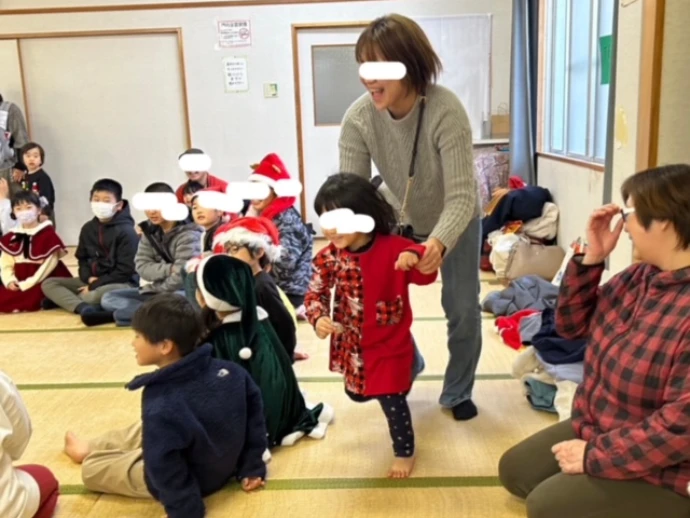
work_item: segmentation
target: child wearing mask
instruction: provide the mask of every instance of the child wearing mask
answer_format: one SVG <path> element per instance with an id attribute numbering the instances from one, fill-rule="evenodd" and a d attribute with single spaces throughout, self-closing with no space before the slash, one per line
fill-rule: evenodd
<path id="1" fill-rule="evenodd" d="M 0 239 L 0 276 L 3 286 L 0 287 L 0 313 L 8 313 L 40 310 L 44 296 L 40 285 L 49 277 L 71 277 L 70 273 L 61 260 L 67 252 L 66 247 L 56 233 L 50 221 L 39 222 L 40 202 L 38 195 L 30 191 L 19 191 L 12 199 L 11 203 L 13 214 L 19 224 L 15 228 Z"/>
<path id="2" fill-rule="evenodd" d="M 121 184 L 111 179 L 102 179 L 95 182 L 90 192 L 91 206 L 94 217 L 82 227 L 76 252 L 79 268 L 79 278 L 62 279 L 56 278 L 46 280 L 42 286 L 46 299 L 43 306 L 45 310 L 59 307 L 67 311 L 81 315 L 98 310 L 101 299 L 107 293 L 115 290 L 131 288 L 137 286 L 138 280 L 134 264 L 134 259 L 139 241 L 131 214 L 128 201 L 123 199 L 123 190 Z"/>

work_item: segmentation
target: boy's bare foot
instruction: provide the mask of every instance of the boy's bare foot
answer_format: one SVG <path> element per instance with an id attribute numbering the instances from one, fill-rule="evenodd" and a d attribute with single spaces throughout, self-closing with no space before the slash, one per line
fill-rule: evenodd
<path id="1" fill-rule="evenodd" d="M 407 478 L 409 477 L 414 467 L 415 463 L 415 457 L 413 456 L 411 457 L 396 457 L 393 462 L 389 470 L 388 475 L 389 478 L 397 478 L 395 479 Z"/>
<path id="2" fill-rule="evenodd" d="M 67 432 L 65 436 L 65 443 L 64 452 L 76 463 L 81 464 L 86 457 L 91 453 L 88 442 L 78 438 L 73 432 Z"/>

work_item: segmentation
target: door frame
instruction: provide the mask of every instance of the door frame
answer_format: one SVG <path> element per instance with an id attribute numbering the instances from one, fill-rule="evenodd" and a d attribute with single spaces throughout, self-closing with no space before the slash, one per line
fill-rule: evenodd
<path id="1" fill-rule="evenodd" d="M 147 35 L 173 34 L 177 37 L 178 55 L 182 92 L 184 123 L 185 139 L 187 148 L 192 147 L 189 105 L 183 36 L 182 27 L 171 27 L 167 28 L 153 28 L 131 29 L 86 31 L 43 32 L 8 34 L 0 34 L 0 40 L 17 40 L 17 51 L 23 94 L 25 118 L 27 123 L 27 132 L 31 140 L 30 109 L 25 78 L 25 70 L 22 55 L 21 44 L 22 40 L 35 39 L 70 38 Z"/>
<path id="2" fill-rule="evenodd" d="M 303 143 L 303 136 L 301 90 L 299 58 L 299 36 L 300 32 L 306 32 L 311 30 L 365 28 L 372 22 L 369 21 L 354 21 L 350 22 L 332 22 L 310 23 L 299 23 L 291 25 L 292 54 L 293 54 L 293 75 L 295 98 L 296 131 L 298 164 L 298 175 L 299 181 L 303 187 L 300 196 L 300 211 L 303 222 L 306 222 L 307 207 L 306 203 L 304 162 Z"/>

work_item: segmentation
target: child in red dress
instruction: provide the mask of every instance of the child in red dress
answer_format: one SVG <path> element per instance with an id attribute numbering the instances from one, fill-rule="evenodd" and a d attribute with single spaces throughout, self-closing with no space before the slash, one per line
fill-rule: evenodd
<path id="1" fill-rule="evenodd" d="M 413 469 L 415 447 L 411 416 L 407 400 L 413 377 L 414 343 L 411 332 L 412 316 L 408 291 L 409 284 L 427 285 L 435 281 L 438 273 L 424 274 L 415 269 L 426 248 L 402 237 L 391 234 L 396 223 L 394 210 L 370 182 L 353 174 L 337 174 L 329 178 L 320 189 L 315 199 L 315 211 L 322 217 L 321 224 L 325 236 L 331 243 L 313 259 L 314 274 L 305 299 L 307 317 L 321 340 L 331 335 L 330 370 L 344 374 L 346 394 L 354 401 L 361 402 L 377 399 L 387 417 L 395 458 L 389 472 L 390 478 L 407 478 Z M 347 209 L 359 218 L 363 217 L 372 223 L 368 232 L 328 227 L 323 214 L 338 209 Z M 335 291 L 333 314 L 331 318 L 331 289 Z"/>
<path id="2" fill-rule="evenodd" d="M 67 253 L 65 246 L 56 233 L 50 221 L 38 222 L 41 207 L 41 203 L 37 195 L 30 191 L 20 191 L 12 199 L 12 211 L 19 225 L 0 239 L 0 277 L 2 281 L 0 288 L 0 313 L 8 313 L 40 310 L 44 297 L 41 287 L 42 282 L 49 277 L 71 277 L 70 273 L 60 259 Z"/>

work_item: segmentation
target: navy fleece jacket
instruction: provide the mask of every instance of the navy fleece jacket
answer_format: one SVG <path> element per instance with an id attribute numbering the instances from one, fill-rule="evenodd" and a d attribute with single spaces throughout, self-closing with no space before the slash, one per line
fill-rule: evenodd
<path id="1" fill-rule="evenodd" d="M 202 498 L 219 490 L 234 478 L 238 480 L 248 477 L 266 477 L 266 467 L 262 457 L 268 446 L 261 393 L 247 372 L 241 367 L 233 363 L 211 358 L 212 346 L 206 344 L 170 366 L 137 377 L 128 384 L 127 389 L 134 390 L 142 387 L 143 455 L 145 479 L 152 496 L 162 503 L 169 518 L 201 518 L 205 516 L 205 507 Z"/>

